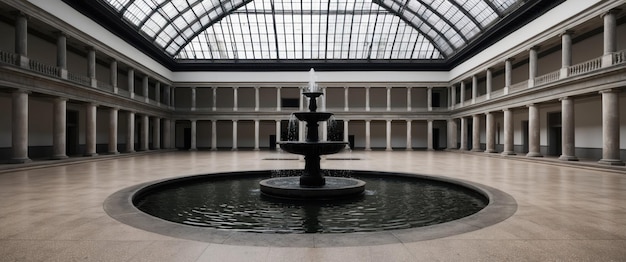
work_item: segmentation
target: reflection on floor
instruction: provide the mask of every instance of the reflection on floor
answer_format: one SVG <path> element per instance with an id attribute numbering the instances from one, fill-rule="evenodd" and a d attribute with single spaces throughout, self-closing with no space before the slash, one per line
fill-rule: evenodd
<path id="1" fill-rule="evenodd" d="M 519 204 L 515 215 L 501 223 L 476 231 L 434 240 L 377 246 L 318 248 L 280 248 L 261 243 L 255 246 L 237 246 L 189 241 L 155 234 L 131 227 L 112 219 L 103 211 L 102 203 L 111 194 L 130 185 L 169 177 L 240 170 L 283 169 L 303 168 L 304 161 L 264 161 L 263 159 L 294 158 L 288 154 L 263 151 L 217 152 L 174 152 L 105 159 L 57 166 L 0 172 L 0 256 L 3 261 L 298 261 L 472 261 L 536 260 L 595 261 L 623 260 L 626 256 L 626 174 L 577 166 L 557 166 L 549 164 L 449 152 L 357 152 L 338 154 L 333 161 L 322 160 L 322 168 L 396 171 L 459 178 L 495 187 L 512 195 Z"/>

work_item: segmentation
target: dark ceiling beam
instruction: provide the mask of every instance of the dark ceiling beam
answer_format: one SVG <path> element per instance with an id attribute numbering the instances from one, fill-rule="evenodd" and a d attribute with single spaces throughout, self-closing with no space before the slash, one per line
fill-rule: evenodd
<path id="1" fill-rule="evenodd" d="M 503 15 L 502 12 L 493 4 L 492 0 L 483 0 L 498 16 L 500 19 Z"/>
<path id="2" fill-rule="evenodd" d="M 480 32 L 484 31 L 484 29 L 480 22 L 478 22 L 474 16 L 467 10 L 462 6 L 455 1 L 453 0 L 449 2 L 456 7 L 469 19 L 479 28 Z M 447 21 L 451 24 L 453 24 L 449 22 L 451 21 Z"/>

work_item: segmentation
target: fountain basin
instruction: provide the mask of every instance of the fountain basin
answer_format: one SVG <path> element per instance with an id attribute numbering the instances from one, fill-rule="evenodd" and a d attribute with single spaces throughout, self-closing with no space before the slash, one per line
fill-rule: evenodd
<path id="1" fill-rule="evenodd" d="M 286 151 L 290 153 L 304 155 L 321 155 L 334 154 L 339 152 L 344 149 L 348 142 L 338 141 L 314 142 L 302 142 L 286 141 L 281 142 L 277 142 L 282 150 Z"/>
<path id="2" fill-rule="evenodd" d="M 336 199 L 342 197 L 351 197 L 361 195 L 365 189 L 365 182 L 357 179 L 340 177 L 325 177 L 325 185 L 321 187 L 305 187 L 300 185 L 300 177 L 278 177 L 274 178 L 266 179 L 259 182 L 261 192 L 266 195 L 273 197 L 292 199 L 313 199 L 317 200 L 330 199 Z"/>
<path id="3" fill-rule="evenodd" d="M 294 112 L 293 114 L 295 115 L 297 119 L 308 122 L 315 123 L 328 120 L 333 114 L 328 112 Z"/>

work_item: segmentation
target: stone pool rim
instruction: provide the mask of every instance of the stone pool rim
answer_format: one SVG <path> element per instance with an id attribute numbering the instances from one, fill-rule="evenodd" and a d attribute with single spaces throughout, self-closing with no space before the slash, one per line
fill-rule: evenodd
<path id="1" fill-rule="evenodd" d="M 103 203 L 104 211 L 115 220 L 132 227 L 162 235 L 189 240 L 219 244 L 253 246 L 302 247 L 325 247 L 378 245 L 407 243 L 447 237 L 478 230 L 501 222 L 512 216 L 517 210 L 517 203 L 511 195 L 492 187 L 470 181 L 443 176 L 426 175 L 413 173 L 365 170 L 349 170 L 357 173 L 382 176 L 387 175 L 392 176 L 431 180 L 457 185 L 471 189 L 487 198 L 488 204 L 481 210 L 469 216 L 443 223 L 429 226 L 373 232 L 345 233 L 305 234 L 256 233 L 242 232 L 232 229 L 227 230 L 194 226 L 168 221 L 143 212 L 134 205 L 134 200 L 152 189 L 170 184 L 205 178 L 229 177 L 263 175 L 274 170 L 255 170 L 251 171 L 237 171 L 192 175 L 168 178 L 146 182 L 124 188 L 110 195 Z"/>

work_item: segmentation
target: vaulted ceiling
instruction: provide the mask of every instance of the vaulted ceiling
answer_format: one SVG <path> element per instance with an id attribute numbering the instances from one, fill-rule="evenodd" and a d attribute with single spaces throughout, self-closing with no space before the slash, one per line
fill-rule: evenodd
<path id="1" fill-rule="evenodd" d="M 63 0 L 174 70 L 267 69 L 274 68 L 284 70 L 310 67 L 334 69 L 405 69 L 426 68 L 444 70 L 474 54 L 562 1 L 520 0 L 325 0 L 100 0 L 91 1 Z"/>

